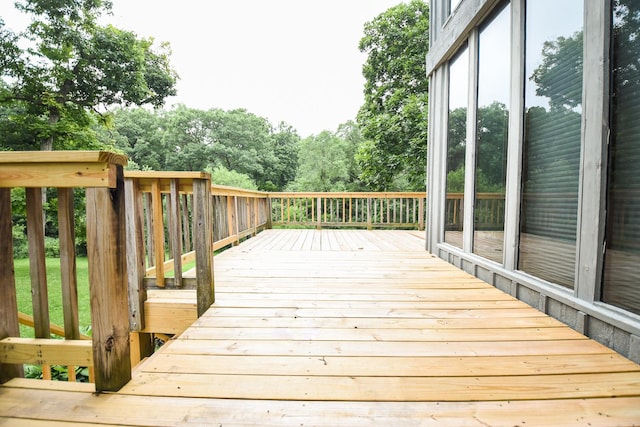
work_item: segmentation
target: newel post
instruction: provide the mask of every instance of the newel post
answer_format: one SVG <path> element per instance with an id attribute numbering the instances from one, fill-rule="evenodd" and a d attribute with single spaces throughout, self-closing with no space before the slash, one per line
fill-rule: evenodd
<path id="1" fill-rule="evenodd" d="M 125 201 L 123 167 L 115 164 L 116 180 L 116 188 L 86 188 L 87 242 L 89 261 L 90 302 L 92 314 L 93 353 L 96 391 L 117 391 L 131 379 L 131 369 L 129 331 L 127 264 L 126 254 Z"/>
<path id="2" fill-rule="evenodd" d="M 193 214 L 194 244 L 196 255 L 196 270 L 197 314 L 199 318 L 215 301 L 214 286 L 213 259 L 213 212 L 210 179 L 193 179 Z"/>

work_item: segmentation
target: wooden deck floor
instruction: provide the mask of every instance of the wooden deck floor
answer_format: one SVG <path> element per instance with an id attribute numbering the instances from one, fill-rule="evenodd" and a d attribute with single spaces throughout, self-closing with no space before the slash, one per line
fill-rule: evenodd
<path id="1" fill-rule="evenodd" d="M 421 233 L 396 231 L 270 230 L 216 257 L 216 303 L 181 336 L 171 341 L 138 368 L 132 381 L 117 394 L 93 395 L 87 386 L 15 379 L 0 388 L 0 424 L 43 426 L 113 424 L 121 425 L 302 426 L 320 425 L 331 426 L 428 426 L 640 425 L 640 367 L 603 346 L 424 251 Z"/>

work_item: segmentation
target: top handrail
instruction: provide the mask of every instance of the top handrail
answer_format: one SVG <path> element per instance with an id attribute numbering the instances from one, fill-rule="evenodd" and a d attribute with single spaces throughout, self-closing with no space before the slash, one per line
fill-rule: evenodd
<path id="1" fill-rule="evenodd" d="M 45 187 L 68 188 L 115 188 L 117 184 L 116 168 L 125 166 L 127 162 L 127 156 L 104 151 L 17 151 L 0 153 L 0 188 L 24 187 L 29 188 Z"/>

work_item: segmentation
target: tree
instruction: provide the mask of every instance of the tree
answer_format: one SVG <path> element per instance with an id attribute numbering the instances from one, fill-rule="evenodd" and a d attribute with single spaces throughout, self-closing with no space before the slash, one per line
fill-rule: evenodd
<path id="1" fill-rule="evenodd" d="M 128 167 L 134 166 L 143 170 L 164 170 L 166 165 L 167 150 L 163 143 L 163 115 L 144 108 L 124 109 L 115 110 L 113 116 L 113 124 L 100 138 L 103 144 L 114 145 L 128 156 L 129 160 Z"/>
<path id="2" fill-rule="evenodd" d="M 270 188 L 264 188 L 265 190 L 272 191 L 282 190 L 291 182 L 296 178 L 296 174 L 299 156 L 298 147 L 300 139 L 299 135 L 293 127 L 281 121 L 278 127 L 272 138 L 273 152 L 277 160 L 270 174 L 270 182 L 274 185 Z"/>
<path id="3" fill-rule="evenodd" d="M 164 44 L 156 52 L 152 39 L 139 38 L 132 32 L 120 30 L 112 26 L 100 26 L 97 19 L 112 8 L 109 0 L 22 0 L 15 4 L 19 10 L 32 16 L 32 21 L 27 30 L 17 36 L 3 27 L 0 30 L 0 48 L 5 60 L 0 62 L 2 79 L 9 84 L 8 90 L 0 91 L 0 104 L 14 107 L 15 120 L 19 121 L 26 135 L 33 135 L 40 149 L 47 150 L 58 148 L 85 148 L 77 144 L 77 135 L 90 127 L 98 108 L 119 104 L 161 106 L 166 97 L 175 94 L 176 74 L 169 65 L 169 46 Z"/>
<path id="4" fill-rule="evenodd" d="M 401 4 L 386 11 L 365 25 L 365 34 L 359 45 L 360 50 L 368 55 L 363 71 L 366 82 L 364 90 L 365 102 L 358 113 L 358 121 L 364 138 L 371 141 L 360 146 L 358 161 L 362 170 L 361 178 L 372 189 L 383 190 L 392 185 L 393 180 L 404 176 L 412 190 L 425 189 L 426 165 L 428 89 L 425 58 L 428 49 L 429 19 L 429 9 L 427 4 L 420 0 L 412 0 L 407 4 Z"/>
<path id="5" fill-rule="evenodd" d="M 345 191 L 349 182 L 349 150 L 348 143 L 344 140 L 328 131 L 323 131 L 319 135 L 306 138 L 300 141 L 299 156 L 299 165 L 295 181 L 291 184 L 289 189 L 295 191 Z"/>

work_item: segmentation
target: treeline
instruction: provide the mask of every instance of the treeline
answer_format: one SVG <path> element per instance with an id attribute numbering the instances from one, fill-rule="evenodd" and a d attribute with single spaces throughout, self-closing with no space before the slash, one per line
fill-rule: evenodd
<path id="1" fill-rule="evenodd" d="M 360 159 L 366 143 L 354 121 L 340 125 L 335 132 L 327 131 L 302 139 L 293 127 L 283 122 L 274 126 L 266 119 L 242 109 L 225 111 L 221 109 L 200 110 L 180 105 L 168 110 L 153 110 L 142 108 L 125 108 L 114 111 L 110 119 L 110 126 L 96 126 L 97 139 L 103 145 L 124 153 L 129 157 L 129 168 L 141 170 L 209 171 L 215 184 L 267 191 L 361 191 L 370 189 L 361 181 Z M 399 179 L 394 186 L 406 191 L 406 183 Z"/>

